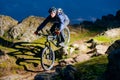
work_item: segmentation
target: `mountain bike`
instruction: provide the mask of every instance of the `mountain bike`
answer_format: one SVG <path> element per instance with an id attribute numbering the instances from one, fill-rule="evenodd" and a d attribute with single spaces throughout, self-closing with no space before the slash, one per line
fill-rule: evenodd
<path id="1" fill-rule="evenodd" d="M 42 33 L 44 34 L 40 34 L 46 38 L 45 45 L 45 46 L 42 52 L 41 57 L 41 64 L 43 69 L 45 70 L 49 70 L 53 67 L 55 59 L 55 54 L 51 46 L 51 43 L 57 47 L 60 47 L 58 45 L 59 41 L 58 43 L 58 37 L 59 39 L 60 35 L 53 35 L 49 32 L 51 31 L 46 30 L 46 34 Z M 69 43 L 70 39 L 70 32 L 68 27 L 65 27 L 64 30 L 64 36 L 65 40 L 64 44 L 67 45 Z"/>

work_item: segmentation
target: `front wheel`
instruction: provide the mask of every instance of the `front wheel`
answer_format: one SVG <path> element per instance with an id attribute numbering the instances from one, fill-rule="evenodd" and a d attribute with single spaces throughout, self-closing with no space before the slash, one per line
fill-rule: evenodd
<path id="1" fill-rule="evenodd" d="M 51 47 L 45 47 L 42 53 L 41 60 L 41 64 L 44 70 L 49 70 L 53 67 L 55 59 L 55 55 L 53 49 L 52 51 Z"/>

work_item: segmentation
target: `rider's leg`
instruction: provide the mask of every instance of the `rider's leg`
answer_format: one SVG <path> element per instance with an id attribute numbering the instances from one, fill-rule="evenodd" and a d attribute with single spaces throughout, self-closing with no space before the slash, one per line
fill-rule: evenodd
<path id="1" fill-rule="evenodd" d="M 60 39 L 59 46 L 64 47 L 65 46 L 64 41 L 65 43 L 64 32 L 63 30 L 62 30 L 59 35 L 59 41 Z"/>
<path id="2" fill-rule="evenodd" d="M 56 28 L 58 28 L 58 24 L 56 23 L 54 24 L 53 25 L 50 30 L 50 31 L 54 37 L 56 35 L 55 32 Z M 57 36 L 57 44 L 58 46 L 61 40 L 59 39 L 61 38 Z"/>
<path id="3" fill-rule="evenodd" d="M 63 30 L 60 32 L 61 42 L 65 42 L 64 31 Z"/>

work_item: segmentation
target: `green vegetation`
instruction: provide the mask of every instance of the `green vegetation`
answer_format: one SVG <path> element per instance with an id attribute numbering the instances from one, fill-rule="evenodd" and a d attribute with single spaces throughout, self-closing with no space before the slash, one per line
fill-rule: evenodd
<path id="1" fill-rule="evenodd" d="M 78 76 L 80 80 L 97 80 L 98 76 L 99 77 L 105 72 L 107 65 L 108 62 L 107 57 L 105 54 L 104 56 L 100 56 L 92 59 L 88 61 L 81 63 L 79 63 L 75 64 L 75 66 L 78 70 L 78 75 L 76 76 Z"/>
<path id="2" fill-rule="evenodd" d="M 120 37 L 112 38 L 102 35 L 98 35 L 100 36 L 96 36 L 93 38 L 99 45 L 99 43 L 102 44 L 100 43 L 105 44 L 110 44 L 114 42 L 116 40 L 120 39 Z"/>
<path id="3" fill-rule="evenodd" d="M 99 33 L 96 31 L 89 30 L 85 29 L 82 29 L 78 27 L 75 28 L 70 28 L 71 34 L 70 38 L 71 36 L 70 43 L 70 44 L 76 42 L 74 41 L 82 40 L 86 39 L 86 40 L 90 38 L 95 36 L 95 35 Z"/>
<path id="4" fill-rule="evenodd" d="M 94 37 L 94 40 L 98 43 L 111 43 L 112 41 L 109 37 L 105 36 L 98 36 Z"/>

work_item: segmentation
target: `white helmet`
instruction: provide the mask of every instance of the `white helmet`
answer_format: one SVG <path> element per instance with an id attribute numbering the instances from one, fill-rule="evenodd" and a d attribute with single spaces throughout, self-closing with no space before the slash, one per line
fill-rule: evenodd
<path id="1" fill-rule="evenodd" d="M 57 9 L 58 13 L 62 13 L 63 12 L 62 8 L 59 8 Z"/>

